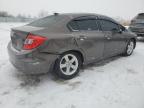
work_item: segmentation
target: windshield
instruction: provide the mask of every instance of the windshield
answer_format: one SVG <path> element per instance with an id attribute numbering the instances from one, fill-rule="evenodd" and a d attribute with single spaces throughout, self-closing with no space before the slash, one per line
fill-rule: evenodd
<path id="1" fill-rule="evenodd" d="M 143 27 L 144 27 L 144 23 L 135 23 L 131 24 L 132 26 Z"/>
<path id="2" fill-rule="evenodd" d="M 63 18 L 64 16 L 53 15 L 51 16 L 45 17 L 32 22 L 29 24 L 27 25 L 31 26 L 42 27 L 48 27 L 57 25 L 61 22 L 63 22 L 61 21 L 65 18 Z"/>

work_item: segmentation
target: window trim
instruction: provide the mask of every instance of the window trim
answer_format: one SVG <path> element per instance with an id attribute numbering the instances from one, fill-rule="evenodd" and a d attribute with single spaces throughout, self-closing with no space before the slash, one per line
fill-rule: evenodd
<path id="1" fill-rule="evenodd" d="M 80 30 L 75 30 L 71 27 L 69 23 L 75 20 L 72 20 L 67 23 L 67 27 L 70 31 L 71 32 L 78 32 Z"/>

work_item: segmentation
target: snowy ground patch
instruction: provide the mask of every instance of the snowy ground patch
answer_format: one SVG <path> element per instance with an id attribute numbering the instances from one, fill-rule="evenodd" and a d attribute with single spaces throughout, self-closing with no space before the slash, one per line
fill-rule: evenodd
<path id="1" fill-rule="evenodd" d="M 138 42 L 135 50 L 131 57 L 116 57 L 103 61 L 100 63 L 95 64 L 84 67 L 84 68 L 77 77 L 71 80 L 66 81 L 58 79 L 49 74 L 45 75 L 37 76 L 27 76 L 18 72 L 10 63 L 8 60 L 7 49 L 7 45 L 10 39 L 10 28 L 13 27 L 23 25 L 25 25 L 21 23 L 0 23 L 0 108 L 144 108 L 144 102 L 143 104 L 144 96 L 144 42 Z"/>

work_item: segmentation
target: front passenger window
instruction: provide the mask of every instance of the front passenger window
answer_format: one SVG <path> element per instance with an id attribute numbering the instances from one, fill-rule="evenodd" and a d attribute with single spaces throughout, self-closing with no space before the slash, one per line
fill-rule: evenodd
<path id="1" fill-rule="evenodd" d="M 113 29 L 119 30 L 119 26 L 117 24 L 107 20 L 100 20 L 101 29 L 104 31 L 110 31 L 115 30 Z"/>

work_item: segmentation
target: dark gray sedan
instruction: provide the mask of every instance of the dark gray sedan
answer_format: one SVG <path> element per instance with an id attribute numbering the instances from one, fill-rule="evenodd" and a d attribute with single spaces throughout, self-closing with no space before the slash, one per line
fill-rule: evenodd
<path id="1" fill-rule="evenodd" d="M 10 60 L 13 65 L 19 70 L 28 74 L 36 74 L 45 73 L 49 71 L 53 72 L 61 78 L 66 79 L 70 79 L 74 77 L 78 74 L 79 70 L 82 65 L 98 61 L 114 56 L 121 54 L 127 56 L 131 55 L 136 45 L 136 36 L 130 32 L 124 27 L 114 20 L 106 16 L 86 13 L 87 14 L 76 14 L 73 13 L 69 14 L 55 14 L 35 21 L 22 27 L 12 28 L 11 33 L 11 40 L 8 45 L 8 51 Z"/>

